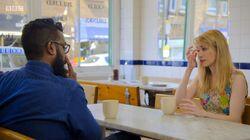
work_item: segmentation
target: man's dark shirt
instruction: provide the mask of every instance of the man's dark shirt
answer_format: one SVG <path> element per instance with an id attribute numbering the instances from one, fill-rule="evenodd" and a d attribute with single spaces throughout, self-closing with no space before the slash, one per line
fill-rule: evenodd
<path id="1" fill-rule="evenodd" d="M 86 104 L 87 104 L 84 92 L 80 85 L 75 81 L 68 78 L 64 78 L 53 74 L 53 70 L 51 66 L 45 63 L 38 61 L 29 61 L 24 68 L 10 72 L 0 74 L 0 126 L 14 130 L 34 138 L 39 139 L 53 140 L 60 139 L 89 139 L 93 140 L 97 139 L 101 139 L 101 133 L 100 128 L 94 119 Z"/>

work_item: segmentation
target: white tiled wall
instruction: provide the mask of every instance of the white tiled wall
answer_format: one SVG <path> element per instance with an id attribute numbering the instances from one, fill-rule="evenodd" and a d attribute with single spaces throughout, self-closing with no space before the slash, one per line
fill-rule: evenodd
<path id="1" fill-rule="evenodd" d="M 231 51 L 234 62 L 246 62 L 250 63 L 250 56 L 249 58 L 250 50 L 250 45 L 249 47 L 250 41 L 250 15 L 249 17 L 250 9 L 250 1 L 248 0 L 231 0 L 229 1 L 230 15 L 230 21 L 229 19 L 230 26 L 229 30 L 230 40 L 230 51 Z"/>
<path id="2" fill-rule="evenodd" d="M 133 47 L 133 35 L 132 37 L 133 31 L 133 0 L 122 0 L 121 3 L 121 32 L 120 49 L 120 57 L 124 59 L 129 59 L 133 58 L 133 51 L 132 53 Z"/>
<path id="3" fill-rule="evenodd" d="M 122 23 L 121 32 L 122 39 L 121 40 L 121 59 L 139 58 L 142 60 L 159 60 L 159 54 L 157 46 L 157 33 L 158 29 L 157 24 L 157 0 L 138 0 L 140 4 L 137 3 L 137 7 L 133 7 L 134 1 L 132 0 L 122 0 L 121 23 Z M 250 15 L 249 17 L 250 9 L 250 0 L 229 0 L 230 15 L 229 26 L 229 32 L 230 38 L 229 43 L 230 49 L 234 62 L 243 62 L 250 63 Z M 186 68 L 180 67 L 169 67 L 147 66 L 140 66 L 139 74 L 142 75 L 151 76 L 166 77 L 181 78 L 185 69 Z M 134 27 L 126 24 L 134 23 L 133 20 L 135 20 L 133 13 L 129 13 L 135 10 L 138 6 L 141 7 L 141 14 L 136 16 L 140 18 L 140 30 L 133 28 Z M 246 76 L 249 83 L 250 83 L 250 70 L 243 70 Z M 134 51 L 138 51 L 136 44 L 136 43 L 140 44 L 140 48 L 139 52 L 135 53 Z M 140 37 L 134 37 L 139 35 L 134 32 L 141 32 Z M 140 43 L 136 42 L 135 38 L 140 40 Z M 192 77 L 195 75 L 193 73 Z"/>
<path id="4" fill-rule="evenodd" d="M 230 41 L 230 50 L 232 54 L 233 60 L 235 62 L 243 62 L 250 63 L 250 15 L 249 17 L 250 9 L 250 0 L 231 0 L 229 1 L 230 15 L 230 20 L 229 22 L 231 25 L 229 29 Z M 243 70 L 248 81 L 248 88 L 250 85 L 250 70 Z M 250 89 L 249 91 L 249 96 L 250 94 Z"/>
<path id="5" fill-rule="evenodd" d="M 141 59 L 146 60 L 158 60 L 159 58 L 159 53 L 157 47 L 157 39 L 158 29 L 157 24 L 158 20 L 157 11 L 157 0 L 152 0 L 154 1 L 148 0 L 143 0 L 142 5 L 141 3 L 142 8 L 141 11 L 142 9 L 141 15 L 142 13 L 141 36 Z"/>
<path id="6" fill-rule="evenodd" d="M 144 0 L 121 0 L 121 30 L 120 51 L 120 55 L 121 59 L 130 60 L 140 60 L 141 42 L 141 2 Z M 123 74 L 125 73 L 127 81 L 128 80 L 133 80 L 138 79 L 140 68 L 139 66 L 132 66 L 128 65 L 126 66 L 121 66 L 119 70 L 123 72 Z M 122 71 L 126 70 L 125 71 L 125 72 Z"/>

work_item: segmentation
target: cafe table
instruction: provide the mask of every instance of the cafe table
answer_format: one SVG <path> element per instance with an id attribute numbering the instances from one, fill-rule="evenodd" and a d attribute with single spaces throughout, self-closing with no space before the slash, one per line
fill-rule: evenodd
<path id="1" fill-rule="evenodd" d="M 178 88 L 179 84 L 170 82 L 150 82 L 150 83 L 145 85 L 138 81 L 133 81 L 117 80 L 118 81 L 112 80 L 92 80 L 94 81 L 88 80 L 81 80 L 80 83 L 95 84 L 100 84 L 115 85 L 126 86 L 130 86 L 139 87 L 140 89 L 153 91 L 162 92 L 171 92 L 177 88 Z"/>
<path id="2" fill-rule="evenodd" d="M 119 104 L 119 109 L 118 114 L 116 119 L 105 119 L 103 115 L 102 108 L 102 103 L 94 104 L 87 105 L 96 120 L 102 128 L 108 128 L 125 131 L 140 135 L 146 137 L 163 140 L 168 139 L 180 139 L 203 140 L 212 140 L 216 139 L 221 140 L 231 140 L 250 139 L 250 126 L 238 123 L 213 119 L 208 118 L 198 117 L 176 113 L 173 115 L 164 115 L 161 111 L 157 109 L 147 108 L 123 104 Z"/>
<path id="3" fill-rule="evenodd" d="M 137 87 L 141 90 L 144 91 L 145 98 L 143 99 L 145 104 L 150 107 L 154 107 L 155 101 L 155 95 L 158 94 L 174 94 L 175 89 L 178 88 L 179 84 L 170 82 L 150 82 L 147 84 L 142 84 L 142 83 L 138 81 L 134 81 L 116 80 L 118 81 L 112 80 L 92 80 L 94 81 L 86 80 L 81 80 L 80 83 L 85 84 L 98 85 L 100 86 L 99 89 L 104 86 L 112 85 L 124 87 Z M 98 91 L 98 94 L 102 94 L 102 92 L 107 92 L 107 90 L 104 90 L 102 89 Z"/>

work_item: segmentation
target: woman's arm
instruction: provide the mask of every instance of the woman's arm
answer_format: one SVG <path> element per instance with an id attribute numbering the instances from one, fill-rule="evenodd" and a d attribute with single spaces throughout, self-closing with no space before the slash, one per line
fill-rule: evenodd
<path id="1" fill-rule="evenodd" d="M 192 99 L 196 92 L 197 82 L 197 75 L 195 78 L 191 83 L 189 86 L 188 84 L 192 70 L 192 69 L 187 68 L 184 75 L 182 80 L 178 88 L 175 93 L 176 97 L 177 106 L 181 101 L 181 100 L 185 98 Z"/>
<path id="2" fill-rule="evenodd" d="M 188 48 L 186 54 L 188 62 L 188 65 L 182 80 L 179 87 L 178 88 L 175 93 L 176 94 L 176 98 L 177 106 L 181 101 L 181 100 L 185 98 L 189 98 L 191 99 L 194 95 L 196 90 L 197 78 L 196 76 L 195 80 L 188 86 L 188 81 L 189 83 L 190 76 L 193 70 L 196 66 L 196 55 L 197 55 L 195 50 L 194 50 L 192 46 Z"/>
<path id="3" fill-rule="evenodd" d="M 245 97 L 247 93 L 247 90 L 245 78 L 241 75 L 235 75 L 235 77 L 233 77 L 232 91 L 230 101 L 230 114 L 228 115 L 218 114 L 205 111 L 201 106 L 196 104 L 191 100 L 187 99 L 183 101 L 180 105 L 181 109 L 185 110 L 185 113 L 189 114 L 193 114 L 193 115 L 205 117 L 217 119 L 230 121 L 237 122 L 241 122 L 242 112 L 243 114 L 245 103 Z"/>

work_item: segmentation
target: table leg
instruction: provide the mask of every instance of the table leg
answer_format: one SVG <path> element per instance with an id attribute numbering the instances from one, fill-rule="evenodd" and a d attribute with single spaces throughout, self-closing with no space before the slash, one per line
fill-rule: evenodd
<path id="1" fill-rule="evenodd" d="M 102 126 L 101 127 L 102 138 L 103 140 L 106 136 L 105 131 L 106 133 L 106 127 Z"/>

